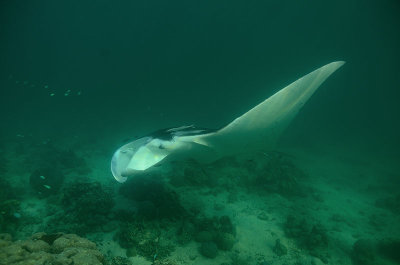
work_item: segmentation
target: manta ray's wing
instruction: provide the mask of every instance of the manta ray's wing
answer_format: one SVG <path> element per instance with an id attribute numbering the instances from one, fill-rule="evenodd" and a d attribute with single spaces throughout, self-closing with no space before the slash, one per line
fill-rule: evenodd
<path id="1" fill-rule="evenodd" d="M 238 153 L 249 152 L 256 150 L 272 148 L 283 131 L 301 108 L 317 89 L 329 76 L 345 63 L 342 61 L 330 63 L 306 75 L 282 89 L 241 116 L 232 121 L 231 123 L 214 133 L 199 136 L 192 139 L 195 142 L 209 147 L 215 151 L 219 157 Z"/>

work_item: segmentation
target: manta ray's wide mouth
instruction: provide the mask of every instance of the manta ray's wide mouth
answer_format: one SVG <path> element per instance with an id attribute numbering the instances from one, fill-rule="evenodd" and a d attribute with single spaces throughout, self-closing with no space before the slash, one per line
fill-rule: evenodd
<path id="1" fill-rule="evenodd" d="M 127 177 L 122 176 L 120 169 L 122 165 L 121 164 L 121 160 L 117 159 L 120 157 L 120 149 L 118 149 L 114 154 L 111 161 L 111 171 L 114 177 L 118 182 L 122 183 L 126 181 L 127 179 Z"/>
<path id="2" fill-rule="evenodd" d="M 111 162 L 111 171 L 114 177 L 118 182 L 122 183 L 126 181 L 128 176 L 134 175 L 150 168 L 156 165 L 170 154 L 171 148 L 173 149 L 175 144 L 171 141 L 167 141 L 150 137 L 145 137 L 136 140 L 123 146 L 114 153 Z"/>
<path id="3" fill-rule="evenodd" d="M 124 174 L 133 156 L 140 147 L 143 146 L 151 140 L 151 137 L 143 137 L 124 145 L 114 152 L 111 161 L 111 170 L 112 174 L 117 181 L 121 183 L 125 182 L 127 179 L 126 175 Z"/>

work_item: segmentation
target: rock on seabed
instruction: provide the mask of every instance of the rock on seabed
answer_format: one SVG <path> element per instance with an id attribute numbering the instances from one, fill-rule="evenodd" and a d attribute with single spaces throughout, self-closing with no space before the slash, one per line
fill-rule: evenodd
<path id="1" fill-rule="evenodd" d="M 95 243 L 74 234 L 67 234 L 59 233 L 55 234 L 37 233 L 32 236 L 28 239 L 24 240 L 12 241 L 10 234 L 0 234 L 0 265 L 28 265 L 51 264 L 67 265 L 74 264 L 97 265 L 101 265 L 105 264 L 104 256 L 97 250 Z"/>

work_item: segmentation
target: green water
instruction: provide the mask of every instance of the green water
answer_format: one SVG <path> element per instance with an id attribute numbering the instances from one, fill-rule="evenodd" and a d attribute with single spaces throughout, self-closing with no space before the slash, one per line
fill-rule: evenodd
<path id="1" fill-rule="evenodd" d="M 30 176 L 39 166 L 53 167 L 56 159 L 66 159 L 73 164 L 60 166 L 68 184 L 81 181 L 97 181 L 112 191 L 118 207 L 117 186 L 109 172 L 109 164 L 113 151 L 128 140 L 161 128 L 194 124 L 202 127 L 219 128 L 296 79 L 329 62 L 343 60 L 347 63 L 323 84 L 298 115 L 282 137 L 279 147 L 296 166 L 311 176 L 309 184 L 324 194 L 327 208 L 331 215 L 363 211 L 369 216 L 381 214 L 369 208 L 384 205 L 386 220 L 369 221 L 383 225 L 375 238 L 386 238 L 389 233 L 398 240 L 399 197 L 400 131 L 400 91 L 400 4 L 397 0 L 279 1 L 106 1 L 3 0 L 0 4 L 0 155 L 0 178 L 11 185 L 13 192 L 0 198 L 4 201 L 12 198 L 22 202 L 17 212 L 21 217 L 4 217 L 2 230 L 24 239 L 38 230 L 20 228 L 31 223 L 23 218 L 30 214 L 24 204 L 32 198 L 39 204 L 57 203 L 59 199 L 40 198 L 29 183 Z M 353 243 L 360 238 L 374 238 L 371 226 L 361 226 L 360 231 L 342 232 L 346 242 L 341 251 L 331 252 L 330 264 L 355 264 L 359 261 L 350 255 Z M 247 166 L 229 161 L 214 165 L 224 181 L 212 184 L 221 188 L 213 193 L 223 193 L 230 189 L 244 193 L 250 205 L 255 193 L 250 187 L 244 191 L 227 185 L 232 174 Z M 261 264 L 265 260 L 280 264 L 284 261 L 270 255 L 273 246 L 266 246 L 265 259 L 257 259 L 251 251 L 251 241 L 241 239 L 244 235 L 235 235 L 237 252 L 248 253 L 248 264 Z M 221 259 L 217 261 L 193 259 L 191 264 L 242 264 L 240 258 Z M 357 202 L 346 210 L 335 209 L 335 191 L 338 203 L 346 201 L 345 197 Z M 231 208 L 227 213 L 237 227 L 251 225 L 249 220 L 235 219 Z M 174 186 L 182 201 L 191 200 L 186 188 L 182 190 L 181 184 Z M 195 190 L 210 179 L 204 179 L 184 184 Z M 286 234 L 282 242 L 287 245 L 300 244 Z M 281 236 L 285 235 L 284 229 L 278 225 L 270 230 Z M 68 227 L 64 231 L 86 236 L 84 232 Z M 284 212 L 276 218 L 284 224 L 288 213 Z M 19 219 L 23 224 L 9 227 L 13 218 Z M 265 197 L 277 192 L 272 188 Z M 329 240 L 340 240 L 332 234 Z M 274 215 L 273 204 L 268 214 Z M 244 185 L 238 179 L 233 184 Z M 352 221 L 356 227 L 362 221 Z M 111 256 L 126 255 L 115 252 Z M 108 216 L 107 223 L 114 219 Z"/>

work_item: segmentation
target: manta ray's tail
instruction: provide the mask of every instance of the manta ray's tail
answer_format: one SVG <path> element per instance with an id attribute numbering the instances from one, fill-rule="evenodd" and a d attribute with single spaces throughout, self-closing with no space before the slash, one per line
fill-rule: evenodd
<path id="1" fill-rule="evenodd" d="M 221 156 L 260 149 L 267 149 L 272 147 L 276 143 L 277 139 L 302 107 L 322 83 L 333 73 L 345 63 L 342 61 L 336 61 L 328 64 L 306 75 L 282 89 L 241 116 L 237 118 L 229 124 L 218 131 L 218 132 L 200 137 L 196 142 L 211 147 Z"/>

